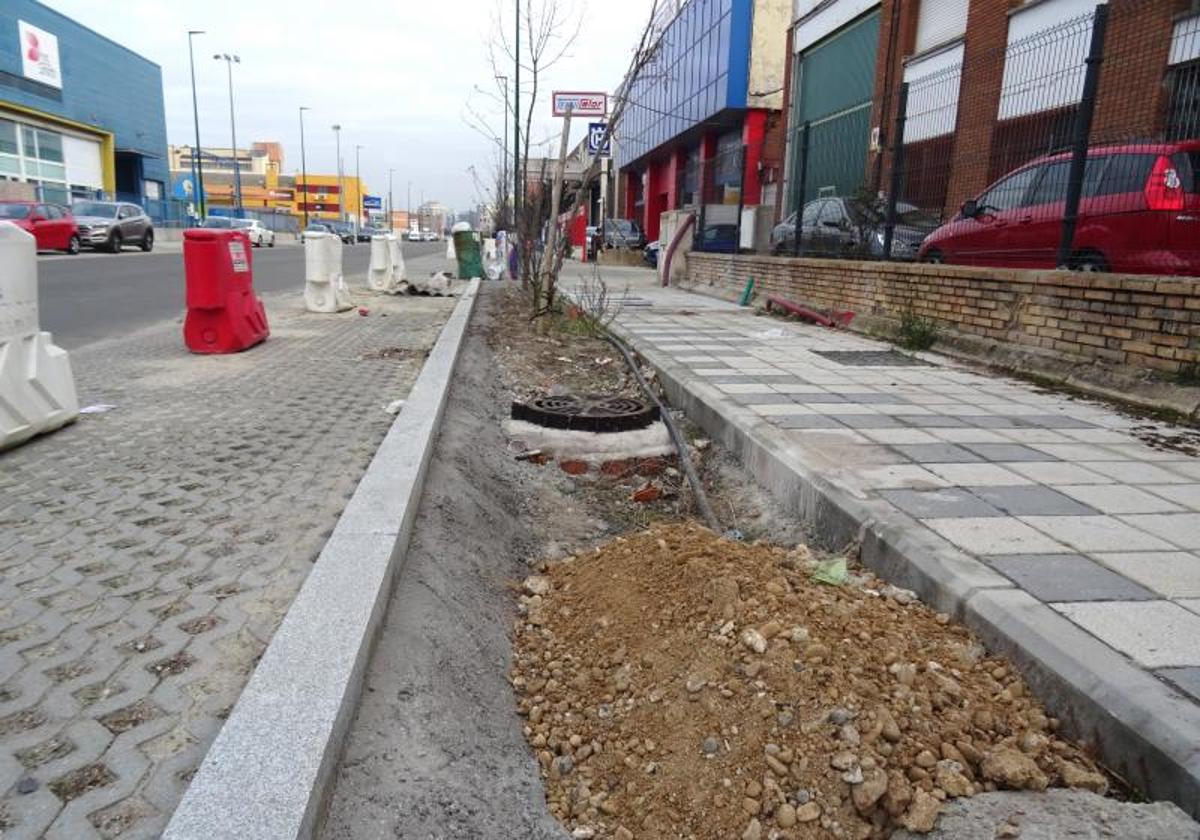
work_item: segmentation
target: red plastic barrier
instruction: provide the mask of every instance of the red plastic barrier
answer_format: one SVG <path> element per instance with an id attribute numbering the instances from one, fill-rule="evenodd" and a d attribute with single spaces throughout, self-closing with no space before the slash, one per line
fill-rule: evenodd
<path id="1" fill-rule="evenodd" d="M 765 309 L 770 313 L 773 307 L 778 308 L 789 314 L 818 325 L 834 328 L 846 328 L 856 315 L 851 311 L 833 311 L 827 315 L 777 295 L 768 295 Z"/>
<path id="2" fill-rule="evenodd" d="M 196 229 L 184 231 L 184 254 L 187 312 L 184 325 L 184 339 L 189 350 L 196 353 L 228 353 L 239 352 L 265 340 L 270 333 L 263 304 L 253 291 L 251 246 L 247 235 L 241 231 Z"/>

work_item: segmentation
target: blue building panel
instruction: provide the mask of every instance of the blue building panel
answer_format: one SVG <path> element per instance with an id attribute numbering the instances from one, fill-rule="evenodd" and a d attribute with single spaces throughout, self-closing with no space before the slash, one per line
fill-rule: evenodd
<path id="1" fill-rule="evenodd" d="M 159 181 L 165 186 L 169 181 L 165 114 L 161 67 L 147 59 L 34 0 L 4 0 L 0 5 L 0 103 L 7 102 L 113 133 L 120 190 L 126 183 L 135 187 L 135 196 L 141 193 L 141 179 Z M 62 90 L 24 78 L 18 20 L 57 36 L 62 78 Z"/>
<path id="2" fill-rule="evenodd" d="M 629 166 L 653 151 L 727 109 L 746 107 L 753 15 L 753 0 L 690 0 L 662 33 L 654 57 L 628 85 L 624 93 L 628 99 L 619 134 L 621 167 Z"/>

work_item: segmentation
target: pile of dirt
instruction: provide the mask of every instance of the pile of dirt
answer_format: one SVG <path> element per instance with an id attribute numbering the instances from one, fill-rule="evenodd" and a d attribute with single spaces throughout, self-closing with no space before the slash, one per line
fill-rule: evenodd
<path id="1" fill-rule="evenodd" d="M 1007 662 L 988 654 L 969 632 L 871 575 L 855 575 L 843 586 L 812 582 L 815 561 L 807 549 L 732 542 L 694 523 L 658 525 L 549 566 L 524 582 L 515 634 L 515 663 L 510 676 L 546 784 L 550 810 L 580 838 L 878 838 L 900 826 L 919 832 L 931 830 L 944 800 L 984 791 L 1069 786 L 1104 792 L 1108 782 L 1079 748 L 1054 736 L 1059 724 L 1042 709 Z"/>

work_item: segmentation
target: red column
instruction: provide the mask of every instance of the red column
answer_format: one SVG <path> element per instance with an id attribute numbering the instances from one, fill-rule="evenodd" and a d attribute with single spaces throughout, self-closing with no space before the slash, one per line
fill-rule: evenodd
<path id="1" fill-rule="evenodd" d="M 647 240 L 651 241 L 658 238 L 660 230 L 660 215 L 665 208 L 666 201 L 665 196 L 666 191 L 665 178 L 668 167 L 665 161 L 650 161 L 647 169 L 644 199 L 644 218 L 642 227 Z"/>
<path id="2" fill-rule="evenodd" d="M 623 193 L 624 205 L 621 217 L 627 219 L 633 219 L 635 216 L 635 207 L 637 195 L 637 190 L 640 189 L 641 179 L 640 173 L 633 171 L 628 171 L 621 174 L 624 181 L 624 188 Z"/>
<path id="3" fill-rule="evenodd" d="M 742 141 L 745 151 L 743 190 L 742 203 L 747 206 L 760 204 L 762 196 L 762 187 L 760 167 L 767 125 L 767 111 L 760 109 L 747 111 L 744 119 Z"/>
<path id="4" fill-rule="evenodd" d="M 711 194 L 712 180 L 712 162 L 716 154 L 718 137 L 716 133 L 708 133 L 703 136 L 700 146 L 700 160 L 699 175 L 700 197 L 698 203 L 712 203 L 714 198 Z"/>
<path id="5" fill-rule="evenodd" d="M 686 166 L 687 154 L 685 149 L 680 148 L 672 152 L 666 166 L 664 189 L 667 197 L 664 209 L 669 210 L 679 209 L 681 205 L 681 197 L 679 193 L 680 178 Z"/>

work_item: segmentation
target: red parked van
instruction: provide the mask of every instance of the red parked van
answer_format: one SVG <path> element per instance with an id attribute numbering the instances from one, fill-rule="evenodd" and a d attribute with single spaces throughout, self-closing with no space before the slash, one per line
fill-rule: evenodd
<path id="1" fill-rule="evenodd" d="M 49 203 L 2 201 L 0 205 L 0 221 L 8 221 L 13 223 L 35 236 L 37 250 L 61 250 L 71 254 L 78 254 L 81 246 L 76 223 L 70 210 L 60 205 Z"/>
<path id="2" fill-rule="evenodd" d="M 1200 276 L 1200 139 L 1180 142 L 1099 147 L 1089 150 L 1070 267 L 1080 270 Z M 976 198 L 964 203 L 961 213 L 929 235 L 922 244 L 917 258 L 930 262 L 1026 268 L 1055 268 L 1060 240 L 1071 155 L 1067 152 L 1037 159 L 999 180 Z"/>

